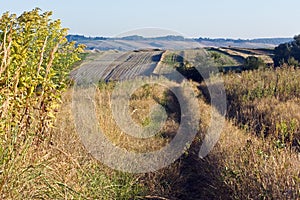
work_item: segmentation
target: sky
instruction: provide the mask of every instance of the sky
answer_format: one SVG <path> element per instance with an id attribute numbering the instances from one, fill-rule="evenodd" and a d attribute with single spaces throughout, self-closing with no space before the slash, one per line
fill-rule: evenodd
<path id="1" fill-rule="evenodd" d="M 69 33 L 90 36 L 99 36 L 112 37 L 136 34 L 147 36 L 169 35 L 169 34 L 195 38 L 201 37 L 218 38 L 250 39 L 257 38 L 284 37 L 292 37 L 300 32 L 299 20 L 300 18 L 300 0 L 254 0 L 250 1 L 236 0 L 131 0 L 30 0 L 0 0 L 0 10 L 1 14 L 7 11 L 18 14 L 31 10 L 36 7 L 40 8 L 44 11 L 53 11 L 52 19 L 61 19 L 63 27 L 70 28 Z"/>

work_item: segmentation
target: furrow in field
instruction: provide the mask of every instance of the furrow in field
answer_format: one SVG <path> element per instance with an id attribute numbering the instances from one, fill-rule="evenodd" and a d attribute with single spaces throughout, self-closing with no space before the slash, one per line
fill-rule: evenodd
<path id="1" fill-rule="evenodd" d="M 114 66 L 111 66 L 112 68 L 111 72 L 105 78 L 106 81 L 119 80 L 123 80 L 130 79 L 134 78 L 138 76 L 150 76 L 158 62 L 159 59 L 155 61 L 155 58 L 160 57 L 162 53 L 161 51 L 156 51 L 154 52 L 131 52 L 128 56 L 126 60 Z"/>
<path id="2" fill-rule="evenodd" d="M 99 54 L 100 55 L 95 54 L 87 61 L 81 65 L 81 67 L 71 72 L 71 77 L 76 81 L 92 82 L 96 82 L 101 80 L 110 81 L 114 81 L 125 80 L 134 78 L 138 76 L 150 76 L 153 72 L 157 64 L 160 60 L 163 52 L 161 51 L 141 51 L 139 52 L 128 52 L 124 53 L 110 52 Z"/>
<path id="3" fill-rule="evenodd" d="M 108 52 L 106 53 L 97 55 L 93 55 L 90 59 L 82 64 L 81 67 L 75 70 L 70 73 L 70 77 L 76 81 L 77 82 L 83 82 L 81 81 L 90 82 L 94 82 L 102 79 L 106 76 L 105 72 L 107 72 L 107 68 L 111 65 L 113 61 L 120 57 L 123 54 L 119 53 L 112 52 Z"/>

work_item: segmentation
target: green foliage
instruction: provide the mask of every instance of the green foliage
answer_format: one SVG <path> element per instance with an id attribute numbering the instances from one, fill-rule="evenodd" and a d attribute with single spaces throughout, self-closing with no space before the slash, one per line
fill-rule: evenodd
<path id="1" fill-rule="evenodd" d="M 212 52 L 211 55 L 212 58 L 216 60 L 221 58 L 221 57 L 220 53 L 214 52 Z"/>
<path id="2" fill-rule="evenodd" d="M 296 35 L 298 36 L 295 36 L 293 41 L 288 43 L 281 44 L 277 47 L 275 48 L 274 63 L 275 66 L 279 66 L 283 64 L 284 63 L 293 64 L 291 65 L 299 66 L 300 58 L 300 35 Z M 292 61 L 294 62 L 291 62 Z M 298 62 L 295 62 L 296 61 Z"/>
<path id="3" fill-rule="evenodd" d="M 108 175 L 108 172 L 104 171 L 101 165 L 94 164 L 89 166 L 80 174 L 81 179 L 79 183 L 83 185 L 81 193 L 71 195 L 77 199 L 133 199 L 140 194 L 144 192 L 142 188 L 141 184 L 137 183 L 137 179 L 131 174 L 115 171 L 110 173 L 113 173 Z M 68 193 L 72 194 L 71 192 Z"/>
<path id="4" fill-rule="evenodd" d="M 245 67 L 243 67 L 247 70 L 253 70 L 261 68 L 265 68 L 266 66 L 266 65 L 262 59 L 260 58 L 258 58 L 254 56 L 250 56 L 246 58 L 245 63 Z"/>
<path id="5" fill-rule="evenodd" d="M 281 120 L 281 121 L 276 123 L 276 129 L 275 134 L 278 136 L 276 137 L 280 136 L 279 141 L 284 144 L 285 143 L 289 141 L 293 141 L 294 139 L 294 135 L 297 131 L 298 127 L 298 124 L 297 119 L 292 119 L 289 121 L 285 120 Z"/>
<path id="6" fill-rule="evenodd" d="M 6 120 L 2 121 L 0 131 L 10 132 L 11 122 L 26 122 L 21 130 L 27 132 L 26 128 L 31 129 L 33 124 L 33 118 L 36 120 L 42 119 L 40 126 L 35 132 L 45 133 L 45 124 L 51 123 L 53 114 L 53 109 L 59 102 L 60 91 L 66 88 L 67 78 L 70 66 L 79 59 L 77 54 L 82 51 L 82 46 L 75 48 L 74 43 L 70 43 L 66 41 L 67 29 L 60 27 L 60 20 L 52 21 L 50 18 L 52 12 L 46 12 L 39 15 L 39 9 L 35 9 L 30 12 L 25 12 L 19 17 L 6 13 L 1 17 L 0 26 L 1 58 L 0 81 L 2 87 L 0 91 L 1 97 L 0 103 L 1 107 L 1 114 Z M 38 110 L 39 116 L 35 116 Z M 14 123 L 13 127 L 17 127 Z M 35 123 L 34 127 L 37 127 Z"/>
<path id="7" fill-rule="evenodd" d="M 300 65 L 299 61 L 294 58 L 295 57 L 291 57 L 287 60 L 287 64 L 290 66 L 292 66 L 299 67 Z"/>
<path id="8" fill-rule="evenodd" d="M 178 68 L 176 67 L 180 67 L 184 64 L 183 63 L 184 60 L 182 56 L 175 54 L 177 53 L 171 53 L 173 54 L 168 54 L 163 61 L 168 65 L 171 67 Z"/>
<path id="9" fill-rule="evenodd" d="M 21 157 L 26 157 L 28 148 L 33 144 L 37 145 L 48 137 L 50 129 L 53 125 L 56 110 L 59 105 L 61 92 L 67 87 L 68 79 L 67 77 L 72 64 L 79 60 L 78 54 L 83 51 L 83 46 L 76 47 L 73 42 L 68 42 L 66 38 L 67 33 L 67 29 L 61 27 L 61 20 L 50 20 L 52 12 L 47 12 L 40 14 L 40 9 L 37 8 L 29 12 L 25 12 L 19 16 L 5 12 L 0 19 L 0 115 L 1 119 L 0 124 L 0 146 L 7 151 L 0 151 L 0 193 L 11 188 L 18 180 L 11 179 L 13 171 L 12 168 Z"/>
<path id="10" fill-rule="evenodd" d="M 233 66 L 238 64 L 233 60 L 233 59 L 226 55 L 215 51 L 214 50 L 210 50 L 208 51 L 210 55 L 210 56 L 217 65 L 222 66 Z"/>

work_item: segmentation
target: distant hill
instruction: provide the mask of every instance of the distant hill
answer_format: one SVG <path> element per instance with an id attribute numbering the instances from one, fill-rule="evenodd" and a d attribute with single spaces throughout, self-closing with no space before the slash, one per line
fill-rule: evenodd
<path id="1" fill-rule="evenodd" d="M 200 38 L 195 40 L 201 43 L 201 42 L 205 42 L 222 43 L 230 43 L 239 44 L 247 43 L 264 44 L 273 45 L 277 46 L 280 44 L 292 41 L 292 38 L 267 38 L 249 39 L 229 39 L 219 38 L 215 39 L 205 38 Z"/>
<path id="2" fill-rule="evenodd" d="M 101 37 L 88 37 L 81 35 L 67 35 L 67 37 L 66 38 L 70 41 L 74 41 L 78 42 L 83 41 L 88 41 L 101 40 L 105 40 L 109 38 Z"/>
<path id="3" fill-rule="evenodd" d="M 89 50 L 97 49 L 98 50 L 111 50 L 128 51 L 132 50 L 150 48 L 171 49 L 178 50 L 194 48 L 211 47 L 226 47 L 231 46 L 231 47 L 254 48 L 273 48 L 278 45 L 284 43 L 289 42 L 293 40 L 292 38 L 270 38 L 246 39 L 229 39 L 219 38 L 215 39 L 207 38 L 199 38 L 195 39 L 185 38 L 181 36 L 177 36 L 173 35 L 158 37 L 148 38 L 142 37 L 144 36 L 135 35 L 117 38 L 99 37 L 88 37 L 81 35 L 68 35 L 67 38 L 70 41 L 74 41 L 78 43 L 85 44 Z"/>

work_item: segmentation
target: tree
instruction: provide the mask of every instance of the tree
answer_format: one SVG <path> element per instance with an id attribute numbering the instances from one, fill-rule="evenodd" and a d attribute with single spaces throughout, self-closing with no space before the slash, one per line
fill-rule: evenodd
<path id="1" fill-rule="evenodd" d="M 252 70 L 266 67 L 266 65 L 262 59 L 260 58 L 258 58 L 254 56 L 250 56 L 246 58 L 245 63 L 245 67 L 243 67 L 247 70 Z"/>
<path id="2" fill-rule="evenodd" d="M 291 61 L 293 61 L 292 63 L 294 64 L 298 62 L 300 62 L 300 35 L 296 35 L 293 41 L 288 43 L 281 44 L 277 47 L 275 49 L 274 56 L 273 61 L 274 59 L 274 64 L 275 66 L 279 66 L 284 63 L 291 63 Z"/>

